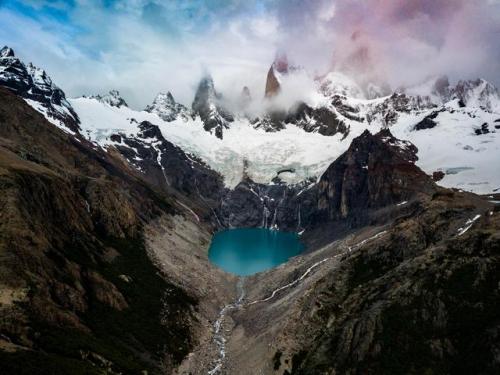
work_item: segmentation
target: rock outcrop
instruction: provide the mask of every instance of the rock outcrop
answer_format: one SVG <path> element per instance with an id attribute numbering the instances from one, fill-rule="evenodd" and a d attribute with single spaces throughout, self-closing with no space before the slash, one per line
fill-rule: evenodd
<path id="1" fill-rule="evenodd" d="M 340 156 L 323 174 L 318 184 L 318 211 L 329 220 L 342 219 L 365 216 L 367 211 L 411 200 L 420 194 L 432 195 L 436 191 L 436 187 L 429 177 L 415 165 L 417 149 L 411 143 L 399 140 L 392 136 L 389 130 L 384 130 L 373 136 L 367 130 L 359 137 L 354 139 L 347 152 Z"/>
<path id="2" fill-rule="evenodd" d="M 180 116 L 187 118 L 187 108 L 183 105 L 176 102 L 173 96 L 170 92 L 165 93 L 159 93 L 154 100 L 152 104 L 146 107 L 145 111 L 156 114 L 165 121 L 170 122 L 175 120 Z"/>
<path id="3" fill-rule="evenodd" d="M 0 51 L 0 86 L 6 87 L 13 92 L 26 100 L 30 105 L 43 114 L 50 120 L 57 125 L 75 132 L 79 132 L 79 118 L 67 100 L 63 91 L 55 85 L 45 71 L 36 67 L 30 63 L 26 65 L 16 56 L 11 48 L 5 46 Z"/>
<path id="4" fill-rule="evenodd" d="M 288 60 L 286 54 L 278 54 L 275 59 L 268 72 L 266 81 L 265 94 L 265 98 L 270 98 L 277 95 L 280 91 L 281 87 L 281 76 L 288 74 L 289 68 Z"/>
<path id="5" fill-rule="evenodd" d="M 110 106 L 119 108 L 123 106 L 126 107 L 128 106 L 126 102 L 120 95 L 119 91 L 117 90 L 110 90 L 107 94 L 100 96 L 102 95 L 96 95 L 90 96 L 91 99 L 95 99 Z"/>
<path id="6" fill-rule="evenodd" d="M 367 131 L 360 136 L 354 139 L 349 149 L 329 166 L 317 182 L 313 180 L 294 185 L 281 184 L 278 176 L 272 185 L 258 184 L 247 178 L 230 191 L 224 194 L 217 212 L 222 227 L 261 227 L 300 232 L 305 231 L 305 238 L 314 237 L 328 241 L 323 228 L 341 225 L 344 230 L 355 229 L 376 221 L 385 222 L 392 220 L 392 214 L 383 210 L 387 207 L 391 207 L 426 196 L 432 196 L 438 189 L 431 177 L 427 175 L 415 165 L 417 149 L 410 143 L 396 139 L 387 129 L 373 135 Z"/>
<path id="7" fill-rule="evenodd" d="M 221 104 L 221 95 L 216 92 L 212 77 L 208 76 L 200 80 L 192 106 L 193 114 L 200 117 L 204 125 L 204 129 L 210 132 L 214 132 L 217 137 L 222 139 L 223 135 L 223 130 L 228 128 L 230 122 L 234 121 L 233 117 Z"/>
<path id="8" fill-rule="evenodd" d="M 113 145 L 129 163 L 140 171 L 146 181 L 168 193 L 178 192 L 189 199 L 191 207 L 198 207 L 197 212 L 202 216 L 206 215 L 208 221 L 212 221 L 216 226 L 216 219 L 213 215 L 212 210 L 218 203 L 219 198 L 224 194 L 225 190 L 222 177 L 210 168 L 202 161 L 195 156 L 186 154 L 183 150 L 165 139 L 157 125 L 144 121 L 138 125 L 140 130 L 135 137 L 122 133 L 114 134 L 110 137 L 115 141 Z"/>

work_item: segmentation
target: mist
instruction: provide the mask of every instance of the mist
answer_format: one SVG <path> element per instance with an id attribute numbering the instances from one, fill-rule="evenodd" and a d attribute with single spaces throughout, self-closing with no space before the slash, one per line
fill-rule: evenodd
<path id="1" fill-rule="evenodd" d="M 286 51 L 292 64 L 303 68 L 309 78 L 334 70 L 342 71 L 359 82 L 384 82 L 393 87 L 415 84 L 431 76 L 446 74 L 452 81 L 481 77 L 500 85 L 500 2 L 496 0 L 327 0 L 198 1 L 192 0 L 167 2 L 139 0 L 127 2 L 105 2 L 88 0 L 74 3 L 43 1 L 0 1 L 0 44 L 10 45 L 21 58 L 45 69 L 52 78 L 71 97 L 105 92 L 116 88 L 133 108 L 141 109 L 151 102 L 158 92 L 171 91 L 177 100 L 189 106 L 200 78 L 208 72 L 213 76 L 217 90 L 231 100 L 239 96 L 243 87 L 248 86 L 253 97 L 259 103 L 263 96 L 267 72 L 277 51 Z M 290 83 L 280 100 L 286 102 L 308 96 L 313 84 L 311 79 L 302 78 Z"/>

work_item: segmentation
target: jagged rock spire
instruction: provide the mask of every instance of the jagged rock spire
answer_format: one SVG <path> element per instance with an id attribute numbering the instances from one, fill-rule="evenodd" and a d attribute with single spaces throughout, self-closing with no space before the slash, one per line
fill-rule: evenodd
<path id="1" fill-rule="evenodd" d="M 91 96 L 90 98 L 99 100 L 101 102 L 109 105 L 118 108 L 123 106 L 128 107 L 127 103 L 126 102 L 120 95 L 119 91 L 117 90 L 110 90 L 108 94 Z"/>
<path id="2" fill-rule="evenodd" d="M 152 104 L 147 106 L 145 110 L 148 112 L 157 114 L 161 118 L 165 121 L 170 122 L 175 120 L 178 116 L 180 114 L 187 112 L 187 108 L 183 105 L 176 102 L 170 91 L 166 93 L 159 93 L 154 100 Z"/>
<path id="3" fill-rule="evenodd" d="M 233 116 L 221 106 L 221 96 L 216 92 L 214 83 L 211 75 L 207 75 L 200 80 L 192 106 L 193 114 L 199 115 L 204 124 L 204 129 L 211 132 L 214 131 L 216 136 L 222 139 L 223 135 L 223 129 L 228 127 L 228 123 L 234 120 Z"/>
<path id="4" fill-rule="evenodd" d="M 265 97 L 269 98 L 274 96 L 278 94 L 281 88 L 281 83 L 280 79 L 282 75 L 288 74 L 289 66 L 287 57 L 285 53 L 278 53 L 275 59 L 268 72 L 266 83 L 265 93 Z"/>

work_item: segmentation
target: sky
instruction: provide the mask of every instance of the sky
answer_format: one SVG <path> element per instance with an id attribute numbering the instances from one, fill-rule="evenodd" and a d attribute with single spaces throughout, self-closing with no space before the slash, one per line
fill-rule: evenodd
<path id="1" fill-rule="evenodd" d="M 212 75 L 217 89 L 227 97 L 237 96 L 245 85 L 249 87 L 253 97 L 261 97 L 264 92 L 266 74 L 277 52 L 286 52 L 291 62 L 318 76 L 333 70 L 343 70 L 361 81 L 374 81 L 388 83 L 393 87 L 414 84 L 432 75 L 446 74 L 453 80 L 482 77 L 500 86 L 500 0 L 204 0 L 132 0 L 128 1 L 102 0 L 0 0 L 0 44 L 9 45 L 26 62 L 30 61 L 46 70 L 56 83 L 71 97 L 108 92 L 117 88 L 132 107 L 141 109 L 151 102 L 158 92 L 171 91 L 176 99 L 187 105 L 191 104 L 197 84 L 202 76 L 208 73 Z"/>

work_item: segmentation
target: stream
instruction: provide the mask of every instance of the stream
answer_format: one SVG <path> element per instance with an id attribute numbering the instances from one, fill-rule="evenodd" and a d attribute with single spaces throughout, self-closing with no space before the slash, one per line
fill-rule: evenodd
<path id="1" fill-rule="evenodd" d="M 217 319 L 214 324 L 214 335 L 213 340 L 218 350 L 218 357 L 215 361 L 212 369 L 208 371 L 208 375 L 214 375 L 220 373 L 226 354 L 226 339 L 224 333 L 224 321 L 227 314 L 230 310 L 237 309 L 241 307 L 245 295 L 244 286 L 244 277 L 240 277 L 236 285 L 238 298 L 235 302 L 227 305 L 222 308 Z"/>

